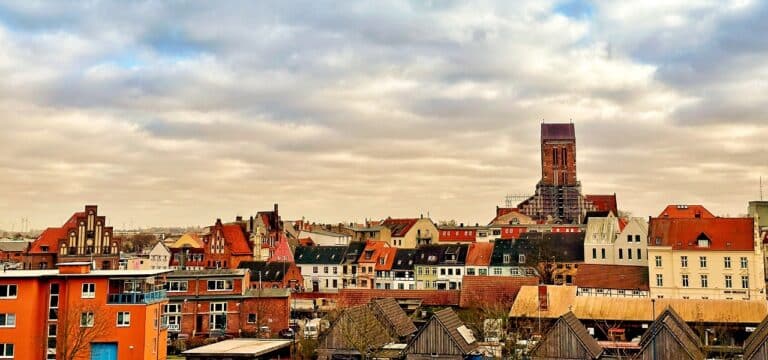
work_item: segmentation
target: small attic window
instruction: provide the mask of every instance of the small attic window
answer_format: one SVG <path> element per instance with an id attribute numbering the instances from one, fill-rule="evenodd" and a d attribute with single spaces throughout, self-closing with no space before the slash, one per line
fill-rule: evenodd
<path id="1" fill-rule="evenodd" d="M 661 237 L 656 237 L 655 240 L 655 244 L 657 245 L 661 245 Z"/>
<path id="2" fill-rule="evenodd" d="M 701 247 L 706 248 L 710 247 L 711 242 L 707 235 L 703 233 L 701 233 L 697 238 L 697 243 L 698 247 Z"/>
<path id="3" fill-rule="evenodd" d="M 428 261 L 432 262 L 437 260 L 437 257 L 435 255 L 431 255 L 428 257 Z"/>

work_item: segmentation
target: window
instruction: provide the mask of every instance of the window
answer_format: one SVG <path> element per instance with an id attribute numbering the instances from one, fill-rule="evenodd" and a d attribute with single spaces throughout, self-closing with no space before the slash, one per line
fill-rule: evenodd
<path id="1" fill-rule="evenodd" d="M 461 269 L 456 269 L 456 275 L 459 276 L 461 275 Z"/>
<path id="2" fill-rule="evenodd" d="M 731 268 L 731 258 L 729 256 L 725 256 L 727 257 L 724 257 L 724 267 L 727 269 Z"/>
<path id="3" fill-rule="evenodd" d="M 500 268 L 494 268 L 494 275 L 502 275 L 502 269 Z"/>
<path id="4" fill-rule="evenodd" d="M 453 270 L 454 269 L 450 268 L 448 270 L 448 275 L 453 275 Z"/>
<path id="5" fill-rule="evenodd" d="M 82 285 L 82 289 L 81 298 L 95 298 L 95 284 L 93 283 L 83 283 Z"/>
<path id="6" fill-rule="evenodd" d="M 637 251 L 636 250 L 637 255 L 637 259 L 640 260 L 642 259 L 642 253 L 641 249 L 636 249 Z"/>
<path id="7" fill-rule="evenodd" d="M 630 248 L 628 249 L 627 250 L 627 257 L 630 261 L 632 258 L 632 249 Z"/>
<path id="8" fill-rule="evenodd" d="M 656 284 L 658 287 L 662 287 L 663 285 L 663 275 L 661 274 L 656 274 Z"/>
<path id="9" fill-rule="evenodd" d="M 467 275 L 474 276 L 475 274 L 475 268 L 467 268 Z"/>
<path id="10" fill-rule="evenodd" d="M 188 282 L 186 281 L 169 281 L 167 286 L 169 292 L 186 292 L 188 289 Z"/>
<path id="11" fill-rule="evenodd" d="M 508 264 L 511 263 L 511 255 L 507 254 L 504 254 L 503 257 L 503 262 L 504 264 Z"/>
<path id="12" fill-rule="evenodd" d="M 92 312 L 82 312 L 81 315 L 80 323 L 80 327 L 93 327 L 94 325 L 94 313 Z"/>
<path id="13" fill-rule="evenodd" d="M 328 274 L 329 270 L 327 266 L 326 265 L 323 269 L 323 272 L 326 274 Z"/>
<path id="14" fill-rule="evenodd" d="M 333 279 L 332 282 L 332 286 L 333 288 L 337 288 L 338 287 L 338 283 L 337 279 Z"/>
<path id="15" fill-rule="evenodd" d="M 703 288 L 707 288 L 708 286 L 708 275 L 700 275 L 701 287 Z"/>
<path id="16" fill-rule="evenodd" d="M 444 275 L 446 274 L 445 270 L 447 269 L 441 268 L 440 271 L 440 275 Z"/>
<path id="17" fill-rule="evenodd" d="M 639 242 L 638 243 L 642 240 L 641 239 L 640 235 L 635 235 L 635 242 Z"/>
<path id="18" fill-rule="evenodd" d="M 233 285 L 232 280 L 208 280 L 207 285 L 208 292 L 209 291 L 224 291 L 231 290 L 233 289 Z"/>
<path id="19" fill-rule="evenodd" d="M 744 289 L 748 289 L 749 287 L 749 276 L 741 276 L 741 287 Z"/>
<path id="20" fill-rule="evenodd" d="M 316 274 L 318 273 L 318 268 L 317 266 L 313 266 L 313 270 L 312 272 Z"/>
<path id="21" fill-rule="evenodd" d="M 662 260 L 661 256 L 655 256 L 655 266 L 657 267 L 661 267 L 662 265 Z"/>
<path id="22" fill-rule="evenodd" d="M 225 302 L 216 302 L 214 303 L 210 303 L 209 306 L 209 311 L 213 313 L 227 312 L 227 303 Z"/>
<path id="23" fill-rule="evenodd" d="M 746 269 L 748 266 L 748 261 L 747 257 L 741 257 L 740 260 L 740 265 L 742 269 Z"/>
<path id="24" fill-rule="evenodd" d="M 117 327 L 126 327 L 130 326 L 130 312 L 118 312 L 117 317 Z"/>
<path id="25" fill-rule="evenodd" d="M 681 267 L 685 268 L 688 267 L 688 257 L 686 256 L 681 256 Z"/>
<path id="26" fill-rule="evenodd" d="M 166 304 L 164 309 L 164 313 L 180 313 L 181 311 L 181 304 Z"/>
<path id="27" fill-rule="evenodd" d="M 253 324 L 257 322 L 257 314 L 253 313 L 249 313 L 248 315 L 247 322 L 251 324 Z"/>
<path id="28" fill-rule="evenodd" d="M 685 287 L 689 287 L 689 276 L 687 274 L 683 274 L 685 275 L 682 275 L 682 286 Z"/>
<path id="29" fill-rule="evenodd" d="M 706 256 L 700 256 L 700 267 L 702 268 L 706 268 L 707 266 L 707 260 Z"/>
<path id="30" fill-rule="evenodd" d="M 526 262 L 525 255 L 523 254 L 519 254 L 518 258 L 518 262 L 521 264 L 525 263 Z"/>
<path id="31" fill-rule="evenodd" d="M 421 277 L 422 273 L 422 269 L 423 268 L 419 267 L 417 269 L 418 276 L 419 274 Z"/>
<path id="32" fill-rule="evenodd" d="M 333 274 L 337 274 L 338 273 L 338 269 L 335 265 L 332 269 L 333 269 Z"/>
<path id="33" fill-rule="evenodd" d="M 619 259 L 623 259 L 623 249 L 619 249 L 619 253 L 618 255 Z"/>
<path id="34" fill-rule="evenodd" d="M 627 240 L 628 242 L 632 242 L 632 237 L 633 239 L 632 235 L 627 235 Z"/>
<path id="35" fill-rule="evenodd" d="M 13 358 L 14 356 L 14 344 L 6 343 L 2 344 L 0 344 L 0 358 Z"/>
<path id="36" fill-rule="evenodd" d="M 15 327 L 16 322 L 15 319 L 16 319 L 14 313 L 0 313 L 0 327 Z"/>
<path id="37" fill-rule="evenodd" d="M 604 259 L 606 258 L 606 252 L 605 248 L 602 248 L 601 251 L 601 258 Z"/>
<path id="38" fill-rule="evenodd" d="M 732 276 L 730 275 L 725 275 L 725 288 L 732 288 Z"/>
<path id="39" fill-rule="evenodd" d="M 479 269 L 479 275 L 483 276 L 487 275 L 487 269 Z"/>
<path id="40" fill-rule="evenodd" d="M 592 250 L 592 258 L 595 259 L 597 258 L 597 250 L 598 249 L 594 248 Z"/>

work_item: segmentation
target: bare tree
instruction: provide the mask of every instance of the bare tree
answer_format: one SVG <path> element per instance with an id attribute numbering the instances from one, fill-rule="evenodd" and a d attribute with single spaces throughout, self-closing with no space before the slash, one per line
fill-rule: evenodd
<path id="1" fill-rule="evenodd" d="M 345 348 L 357 351 L 363 359 L 370 359 L 377 358 L 382 350 L 382 346 L 391 340 L 385 327 L 381 324 L 373 313 L 365 306 L 359 306 L 348 308 L 339 315 L 328 335 L 335 346 L 341 345 L 338 349 Z"/>
<path id="2" fill-rule="evenodd" d="M 59 312 L 57 335 L 58 350 L 59 358 L 65 360 L 72 360 L 84 357 L 93 341 L 100 335 L 106 332 L 110 327 L 114 319 L 111 319 L 107 310 L 95 304 L 80 303 L 68 307 L 65 312 Z"/>

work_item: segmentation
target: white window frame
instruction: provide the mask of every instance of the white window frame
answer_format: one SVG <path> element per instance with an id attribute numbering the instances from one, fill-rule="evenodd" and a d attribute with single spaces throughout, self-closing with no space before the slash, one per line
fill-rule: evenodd
<path id="1" fill-rule="evenodd" d="M 732 288 L 732 275 L 725 275 L 724 278 L 724 282 L 725 288 L 729 289 Z"/>
<path id="2" fill-rule="evenodd" d="M 13 343 L 4 343 L 0 344 L 0 358 L 5 359 L 13 359 L 15 354 L 15 347 Z M 9 352 L 9 348 L 10 350 L 10 355 Z"/>
<path id="3" fill-rule="evenodd" d="M 186 280 L 171 280 L 173 281 L 168 281 L 168 292 L 184 292 L 188 291 L 188 281 Z M 173 285 L 177 285 L 175 290 Z"/>
<path id="4" fill-rule="evenodd" d="M 747 269 L 748 267 L 748 258 L 746 257 L 741 257 L 740 259 L 740 263 L 741 269 Z"/>
<path id="5" fill-rule="evenodd" d="M 84 328 L 87 327 L 93 327 L 95 322 L 95 316 L 94 312 L 90 311 L 85 311 L 87 312 L 81 312 L 80 323 L 80 327 Z"/>
<path id="6" fill-rule="evenodd" d="M 3 313 L 1 314 L 2 315 L 4 319 L 4 323 L 0 323 L 0 328 L 15 328 L 16 326 L 16 317 L 15 313 Z"/>
<path id="7" fill-rule="evenodd" d="M 181 304 L 179 303 L 173 303 L 171 304 L 166 304 L 164 307 L 164 313 L 168 314 L 172 314 L 181 313 Z"/>
<path id="8" fill-rule="evenodd" d="M 209 305 L 209 311 L 212 313 L 226 313 L 227 311 L 227 302 L 211 302 Z"/>
<path id="9" fill-rule="evenodd" d="M 116 319 L 117 327 L 130 327 L 131 321 L 131 313 L 127 311 L 121 311 L 117 313 Z"/>
<path id="10" fill-rule="evenodd" d="M 95 288 L 95 283 L 82 283 L 81 288 L 81 298 L 86 299 L 91 299 L 95 298 L 96 289 Z"/>
<path id="11" fill-rule="evenodd" d="M 232 291 L 234 288 L 234 284 L 232 280 L 228 279 L 215 279 L 211 280 L 207 280 L 207 291 Z M 214 284 L 213 288 L 209 285 L 212 283 Z M 227 288 L 226 284 L 229 284 L 229 288 Z"/>
<path id="12" fill-rule="evenodd" d="M 741 283 L 742 289 L 748 289 L 749 287 L 749 276 L 747 275 L 742 275 L 741 278 Z"/>
<path id="13" fill-rule="evenodd" d="M 2 284 L 0 287 L 1 291 L 0 292 L 0 298 L 3 299 L 13 299 L 17 298 L 18 292 L 18 288 L 16 284 Z M 13 295 L 9 294 L 13 293 Z M 13 291 L 10 290 L 13 289 Z"/>

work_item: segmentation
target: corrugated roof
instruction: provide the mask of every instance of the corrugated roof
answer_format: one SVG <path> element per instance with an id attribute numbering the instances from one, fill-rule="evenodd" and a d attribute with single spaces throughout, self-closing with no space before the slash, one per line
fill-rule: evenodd
<path id="1" fill-rule="evenodd" d="M 556 318 L 572 310 L 579 319 L 603 320 L 642 321 L 650 322 L 654 320 L 653 312 L 654 306 L 650 298 L 607 297 L 595 296 L 576 296 L 576 286 L 554 286 L 548 285 L 548 310 L 538 311 L 538 286 L 523 286 L 520 290 L 510 312 L 510 317 L 537 317 L 540 313 L 542 318 Z M 768 313 L 768 304 L 763 300 L 713 300 L 691 299 L 663 299 L 655 299 L 655 308 L 657 313 L 670 306 L 687 322 L 713 322 L 755 324 L 759 323 Z M 715 308 L 718 311 L 708 311 Z"/>

